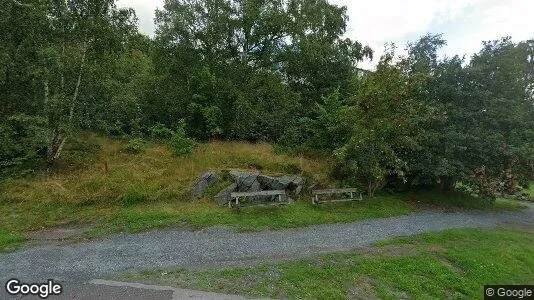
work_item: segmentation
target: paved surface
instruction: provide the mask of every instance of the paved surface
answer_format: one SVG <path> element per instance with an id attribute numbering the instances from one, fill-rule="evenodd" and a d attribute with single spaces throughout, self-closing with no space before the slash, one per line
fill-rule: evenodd
<path id="1" fill-rule="evenodd" d="M 321 253 L 348 251 L 368 246 L 375 241 L 396 237 L 454 228 L 488 228 L 508 224 L 534 225 L 534 207 L 520 212 L 469 212 L 453 213 L 427 212 L 398 217 L 379 219 L 347 224 L 330 224 L 294 229 L 245 233 L 239 233 L 227 228 L 213 228 L 200 231 L 157 231 L 139 234 L 114 236 L 103 240 L 60 246 L 48 245 L 8 254 L 0 254 L 0 283 L 5 283 L 8 279 L 14 277 L 29 282 L 46 282 L 47 278 L 63 282 L 68 294 L 68 286 L 73 286 L 76 292 L 99 292 L 99 288 L 80 284 L 94 279 L 122 273 L 148 269 L 188 267 L 193 268 L 241 266 L 292 258 L 298 258 Z M 167 290 L 142 290 L 147 294 L 143 299 L 165 299 L 173 294 Z M 116 287 L 111 289 L 101 288 L 102 293 L 118 292 L 121 298 L 135 287 Z M 100 299 L 99 298 L 69 298 L 67 299 Z M 0 294 L 0 300 L 5 291 L 2 287 Z M 118 299 L 136 299 L 132 296 Z"/>
<path id="2" fill-rule="evenodd" d="M 158 300 L 199 299 L 222 300 L 244 300 L 249 299 L 244 297 L 236 295 L 227 295 L 216 293 L 190 290 L 163 286 L 159 286 L 103 280 L 94 280 L 84 283 L 68 283 L 63 285 L 65 289 L 59 296 L 50 296 L 49 299 L 61 300 L 65 299 L 86 300 Z M 11 297 L 12 299 L 31 300 L 41 300 L 40 296 L 21 296 L 17 297 Z"/>

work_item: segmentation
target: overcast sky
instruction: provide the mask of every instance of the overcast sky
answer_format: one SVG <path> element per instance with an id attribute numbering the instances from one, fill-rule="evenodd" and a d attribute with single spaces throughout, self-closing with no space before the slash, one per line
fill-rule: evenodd
<path id="1" fill-rule="evenodd" d="M 374 62 L 361 64 L 365 68 L 372 68 L 380 55 L 386 42 L 395 42 L 399 49 L 404 49 L 407 42 L 414 41 L 426 33 L 442 33 L 448 44 L 443 51 L 443 55 L 452 56 L 456 54 L 469 56 L 480 49 L 482 41 L 495 39 L 509 35 L 516 41 L 534 38 L 534 0 L 383 0 L 330 0 L 332 3 L 348 6 L 349 25 L 346 36 L 359 41 L 372 47 L 377 53 Z M 139 28 L 141 32 L 153 36 L 154 28 L 153 20 L 155 8 L 162 7 L 163 0 L 118 0 L 118 7 L 131 7 L 135 9 L 139 20 Z"/>

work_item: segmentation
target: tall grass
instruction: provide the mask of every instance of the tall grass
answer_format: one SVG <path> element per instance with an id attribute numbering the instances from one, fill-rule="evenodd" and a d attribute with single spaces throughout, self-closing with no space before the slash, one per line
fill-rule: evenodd
<path id="1" fill-rule="evenodd" d="M 81 205 L 92 204 L 118 204 L 125 199 L 133 197 L 142 198 L 146 201 L 189 201 L 189 189 L 199 175 L 208 170 L 243 169 L 262 168 L 264 173 L 275 174 L 285 173 L 289 170 L 300 170 L 308 176 L 315 177 L 318 181 L 327 182 L 329 169 L 327 161 L 321 160 L 310 160 L 305 158 L 274 154 L 273 148 L 267 144 L 252 144 L 237 142 L 217 142 L 200 145 L 193 154 L 182 158 L 173 157 L 166 146 L 161 144 L 149 144 L 144 154 L 132 155 L 123 152 L 124 145 L 123 141 L 104 139 L 91 134 L 85 137 L 102 146 L 100 151 L 81 169 L 65 172 L 43 173 L 32 178 L 5 180 L 1 185 L 3 202 L 22 203 L 28 202 L 38 204 L 48 203 L 53 204 L 64 203 Z M 105 172 L 105 163 L 110 171 Z"/>
<path id="2" fill-rule="evenodd" d="M 98 222 L 115 216 L 121 209 L 134 206 L 159 207 L 166 203 L 172 205 L 176 209 L 182 207 L 187 210 L 193 203 L 188 191 L 199 175 L 208 170 L 249 169 L 259 169 L 268 174 L 298 173 L 327 185 L 330 169 L 328 161 L 324 160 L 275 154 L 272 146 L 264 143 L 254 144 L 239 142 L 213 142 L 199 145 L 192 154 L 179 158 L 173 156 L 165 144 L 155 143 L 148 143 L 144 152 L 137 155 L 128 154 L 125 150 L 126 142 L 100 137 L 94 134 L 84 134 L 69 147 L 59 165 L 55 168 L 28 178 L 6 179 L 0 182 L 0 222 L 3 228 L 10 228 L 14 230 L 29 230 L 71 222 Z M 208 205 L 212 209 L 217 209 L 210 197 L 199 201 Z M 85 154 L 83 148 L 90 149 Z"/>

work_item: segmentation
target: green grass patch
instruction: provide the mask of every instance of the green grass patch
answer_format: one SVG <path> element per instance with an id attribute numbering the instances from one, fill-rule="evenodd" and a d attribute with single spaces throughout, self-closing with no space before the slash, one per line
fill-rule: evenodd
<path id="1" fill-rule="evenodd" d="M 532 198 L 534 199 L 534 182 L 531 182 L 529 185 L 529 186 L 527 190 L 527 192 L 531 197 Z"/>
<path id="2" fill-rule="evenodd" d="M 241 231 L 253 231 L 265 229 L 276 229 L 300 227 L 318 224 L 353 222 L 367 219 L 388 217 L 409 214 L 415 211 L 414 207 L 394 196 L 386 196 L 361 202 L 319 206 L 314 206 L 309 203 L 298 202 L 289 206 L 260 206 L 244 208 L 240 212 L 224 207 L 219 207 L 214 204 L 205 202 L 191 203 L 155 203 L 149 206 L 137 206 L 121 208 L 101 222 L 90 235 L 96 236 L 116 232 L 125 232 L 132 233 L 157 228 L 173 226 L 181 226 L 199 228 L 222 225 L 229 226 Z"/>
<path id="3" fill-rule="evenodd" d="M 17 249 L 26 239 L 24 236 L 18 233 L 2 232 L 0 232 L 0 253 L 3 252 L 9 252 Z"/>
<path id="4" fill-rule="evenodd" d="M 530 232 L 501 229 L 489 230 L 461 229 L 396 239 L 378 243 L 375 247 L 354 253 L 325 255 L 303 260 L 256 267 L 221 270 L 190 271 L 183 269 L 171 271 L 167 270 L 147 271 L 136 274 L 125 275 L 120 279 L 146 282 L 256 297 L 323 299 L 370 298 L 377 297 L 388 299 L 406 298 L 425 299 L 462 298 L 475 299 L 483 297 L 483 285 L 488 284 L 528 284 L 534 280 L 534 235 Z"/>
<path id="5" fill-rule="evenodd" d="M 475 197 L 462 192 L 446 192 L 442 193 L 434 191 L 422 191 L 414 193 L 408 194 L 406 196 L 408 200 L 420 205 L 427 205 L 438 206 L 444 208 L 455 208 L 474 209 L 495 211 L 518 210 L 526 208 L 525 205 L 516 201 L 499 198 L 494 202 L 492 203 L 487 200 Z"/>

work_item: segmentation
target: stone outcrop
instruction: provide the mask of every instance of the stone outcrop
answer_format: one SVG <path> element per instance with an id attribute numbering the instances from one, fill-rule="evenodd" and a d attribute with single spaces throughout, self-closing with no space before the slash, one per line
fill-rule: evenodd
<path id="1" fill-rule="evenodd" d="M 298 176 L 286 176 L 276 177 L 263 175 L 258 172 L 253 172 L 231 171 L 229 174 L 234 183 L 216 196 L 216 202 L 220 205 L 225 205 L 231 200 L 230 193 L 233 192 L 254 192 L 270 190 L 285 190 L 287 195 L 290 199 L 294 199 L 298 197 L 302 191 L 304 184 L 304 179 Z M 252 201 L 260 201 L 269 202 L 277 200 L 277 196 L 265 197 L 258 196 L 248 199 Z"/>
<path id="2" fill-rule="evenodd" d="M 233 180 L 236 185 L 237 183 L 238 191 L 243 192 L 256 192 L 262 190 L 260 183 L 258 180 L 260 173 L 258 172 L 248 172 L 230 171 L 229 175 Z"/>
<path id="3" fill-rule="evenodd" d="M 216 196 L 215 195 L 215 200 L 218 205 L 225 205 L 229 203 L 231 199 L 231 193 L 237 191 L 238 187 L 237 184 L 234 183 L 232 184 L 223 190 Z"/>
<path id="4" fill-rule="evenodd" d="M 203 197 L 206 190 L 209 186 L 220 181 L 221 177 L 215 172 L 207 172 L 203 174 L 202 174 L 194 185 L 191 190 L 191 194 L 192 198 L 194 198 L 198 199 Z"/>
<path id="5" fill-rule="evenodd" d="M 298 176 L 283 176 L 277 177 L 264 175 L 259 172 L 229 171 L 228 176 L 223 176 L 215 172 L 207 172 L 201 175 L 191 189 L 191 194 L 192 198 L 197 199 L 204 197 L 207 188 L 212 185 L 220 182 L 225 178 L 230 179 L 233 183 L 221 191 L 215 198 L 216 203 L 220 205 L 226 205 L 231 199 L 231 192 L 255 192 L 273 190 L 285 190 L 286 194 L 289 199 L 296 199 L 302 191 L 304 184 L 304 179 Z M 277 201 L 277 196 L 256 196 L 248 199 L 251 201 L 259 201 L 266 202 Z"/>

